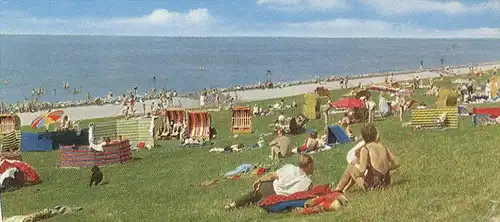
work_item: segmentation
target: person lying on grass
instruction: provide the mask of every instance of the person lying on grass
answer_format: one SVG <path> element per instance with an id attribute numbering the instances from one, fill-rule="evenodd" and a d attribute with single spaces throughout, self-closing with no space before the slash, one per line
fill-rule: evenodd
<path id="1" fill-rule="evenodd" d="M 364 190 L 371 189 L 386 188 L 390 187 L 391 181 L 390 171 L 399 167 L 399 164 L 395 156 L 386 148 L 381 144 L 378 133 L 374 125 L 369 123 L 370 124 L 365 124 L 361 130 L 362 137 L 365 143 L 359 150 L 356 155 L 358 157 L 357 160 L 351 162 L 347 167 L 336 188 L 337 191 L 345 192 L 355 184 Z"/>
<path id="2" fill-rule="evenodd" d="M 310 190 L 312 186 L 312 181 L 309 177 L 309 175 L 313 174 L 315 167 L 314 162 L 311 156 L 302 153 L 299 158 L 299 162 L 298 167 L 294 165 L 290 164 L 285 165 L 276 171 L 261 177 L 253 183 L 253 190 L 247 194 L 237 199 L 230 204 L 223 207 L 227 210 L 239 207 L 247 206 L 247 205 L 258 202 L 271 195 L 277 194 L 287 196 L 297 192 Z"/>

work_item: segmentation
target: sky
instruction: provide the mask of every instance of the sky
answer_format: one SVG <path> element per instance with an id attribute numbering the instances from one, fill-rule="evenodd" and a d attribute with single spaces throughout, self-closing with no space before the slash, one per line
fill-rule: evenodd
<path id="1" fill-rule="evenodd" d="M 234 36 L 301 37 L 340 38 L 354 38 L 358 37 L 373 38 L 500 38 L 500 0 L 325 0 L 165 0 L 161 1 L 145 0 L 108 0 L 104 1 L 84 0 L 0 0 L 0 34 L 77 35 L 149 36 L 184 36 L 207 37 Z"/>

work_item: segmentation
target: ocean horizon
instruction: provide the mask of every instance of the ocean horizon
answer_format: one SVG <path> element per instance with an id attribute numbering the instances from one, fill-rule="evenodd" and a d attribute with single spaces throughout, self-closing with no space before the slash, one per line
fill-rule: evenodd
<path id="1" fill-rule="evenodd" d="M 318 77 L 354 75 L 364 73 L 385 72 L 419 68 L 421 59 L 424 63 L 424 67 L 440 67 L 442 58 L 445 66 L 465 65 L 478 63 L 500 61 L 500 39 L 418 39 L 390 38 L 310 38 L 270 37 L 168 37 L 110 36 L 0 35 L 0 81 L 9 83 L 0 85 L 0 101 L 10 103 L 21 101 L 25 98 L 31 99 L 31 88 L 45 87 L 45 94 L 40 101 L 58 101 L 86 99 L 88 91 L 95 97 L 102 97 L 112 90 L 116 96 L 137 86 L 139 92 L 150 91 L 152 87 L 171 89 L 184 93 L 209 88 L 254 84 L 268 80 L 279 82 L 312 79 Z M 63 82 L 68 82 L 71 88 L 82 89 L 82 93 L 74 95 L 63 89 Z M 269 76 L 267 70 L 272 71 Z"/>

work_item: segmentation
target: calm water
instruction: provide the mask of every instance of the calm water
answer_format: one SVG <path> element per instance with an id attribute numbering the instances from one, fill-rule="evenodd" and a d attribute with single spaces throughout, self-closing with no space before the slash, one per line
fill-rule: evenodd
<path id="1" fill-rule="evenodd" d="M 500 60 L 500 40 L 422 40 L 380 39 L 304 39 L 282 38 L 170 38 L 136 37 L 44 36 L 0 36 L 0 81 L 8 80 L 8 85 L 0 84 L 0 100 L 11 103 L 31 97 L 31 89 L 41 87 L 46 89 L 45 101 L 85 99 L 88 91 L 94 96 L 105 96 L 111 89 L 116 95 L 137 85 L 140 91 L 150 90 L 154 86 L 153 77 L 156 76 L 156 87 L 161 88 L 172 88 L 182 92 L 214 87 L 221 87 L 238 84 L 250 84 L 269 79 L 276 81 L 311 79 L 315 76 L 346 75 L 352 74 L 418 68 L 422 59 L 426 67 L 440 66 L 440 58 L 444 59 L 445 65 L 456 65 Z M 70 87 L 83 88 L 83 94 L 72 95 L 62 89 L 63 81 L 69 81 Z M 271 76 L 266 76 L 266 70 L 272 70 Z M 206 70 L 201 71 L 199 66 L 204 66 Z"/>

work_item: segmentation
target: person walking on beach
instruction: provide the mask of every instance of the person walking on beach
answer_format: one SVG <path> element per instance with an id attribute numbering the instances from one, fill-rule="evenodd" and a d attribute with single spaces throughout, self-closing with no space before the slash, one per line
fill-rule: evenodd
<path id="1" fill-rule="evenodd" d="M 150 107 L 150 112 L 154 115 L 156 113 L 155 110 L 155 103 L 153 100 Z"/>
<path id="2" fill-rule="evenodd" d="M 423 60 L 421 60 L 420 63 L 420 69 L 422 72 L 424 65 Z"/>
<path id="3" fill-rule="evenodd" d="M 172 106 L 176 105 L 174 103 L 174 97 L 176 97 L 176 94 L 174 90 L 171 91 L 170 103 Z"/>
<path id="4" fill-rule="evenodd" d="M 205 103 L 206 101 L 205 92 L 204 90 L 201 94 L 200 92 L 200 99 L 199 97 L 200 103 L 200 107 L 203 107 L 201 108 L 205 107 L 206 104 Z"/>
<path id="5" fill-rule="evenodd" d="M 329 99 L 327 103 L 328 104 L 323 105 L 322 108 L 322 116 L 324 121 L 325 127 L 328 127 L 328 119 L 330 110 L 334 107 L 331 104 L 331 100 Z"/>
<path id="6" fill-rule="evenodd" d="M 166 99 L 167 107 L 173 106 L 172 105 L 171 103 L 172 99 L 171 101 L 172 94 L 170 90 L 167 90 L 166 95 Z"/>
<path id="7" fill-rule="evenodd" d="M 474 84 L 472 80 L 472 78 L 469 78 L 468 82 L 467 83 L 467 88 L 469 97 L 470 99 L 472 95 L 474 90 L 473 88 Z"/>
<path id="8" fill-rule="evenodd" d="M 343 89 L 344 87 L 344 80 L 343 76 L 340 80 L 340 89 Z"/>
<path id="9" fill-rule="evenodd" d="M 220 97 L 219 93 L 216 93 L 215 96 L 215 103 L 217 106 L 218 108 L 220 105 Z"/>
<path id="10" fill-rule="evenodd" d="M 177 97 L 177 93 L 175 89 L 172 94 L 172 105 L 175 106 L 175 101 L 173 100 Z"/>
<path id="11" fill-rule="evenodd" d="M 130 110 L 133 114 L 135 112 L 134 109 L 135 104 L 136 100 L 135 102 L 135 97 L 136 96 L 132 95 L 131 94 L 129 103 L 130 105 Z"/>

